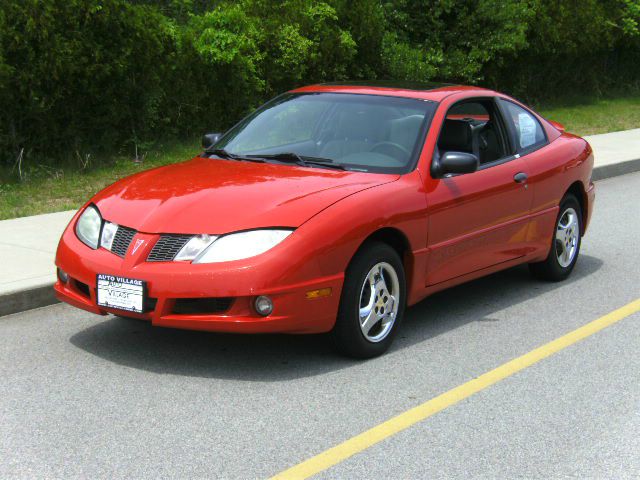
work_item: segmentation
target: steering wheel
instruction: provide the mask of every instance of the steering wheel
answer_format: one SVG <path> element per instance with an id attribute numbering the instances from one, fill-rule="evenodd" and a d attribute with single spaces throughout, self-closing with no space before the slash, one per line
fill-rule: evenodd
<path id="1" fill-rule="evenodd" d="M 369 150 L 372 152 L 376 151 L 378 152 L 392 157 L 400 161 L 405 160 L 410 156 L 410 152 L 406 148 L 399 144 L 392 142 L 388 141 L 384 141 L 376 144 Z"/>

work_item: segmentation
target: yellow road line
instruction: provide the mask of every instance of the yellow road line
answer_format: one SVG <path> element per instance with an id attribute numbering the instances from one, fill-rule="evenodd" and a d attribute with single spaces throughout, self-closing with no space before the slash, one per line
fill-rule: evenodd
<path id="1" fill-rule="evenodd" d="M 584 339 L 640 310 L 640 298 L 622 307 L 569 333 L 504 364 L 478 377 L 448 391 L 422 404 L 392 418 L 321 453 L 274 476 L 271 480 L 294 479 L 304 479 L 323 471 L 407 428 L 516 373 Z"/>

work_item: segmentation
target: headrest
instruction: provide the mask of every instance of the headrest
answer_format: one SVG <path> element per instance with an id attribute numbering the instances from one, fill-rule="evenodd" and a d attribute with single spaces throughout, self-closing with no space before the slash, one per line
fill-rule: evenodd
<path id="1" fill-rule="evenodd" d="M 472 128 L 470 123 L 464 120 L 446 119 L 443 124 L 443 125 L 438 142 L 438 146 L 441 151 L 461 151 L 470 152 L 472 148 Z"/>

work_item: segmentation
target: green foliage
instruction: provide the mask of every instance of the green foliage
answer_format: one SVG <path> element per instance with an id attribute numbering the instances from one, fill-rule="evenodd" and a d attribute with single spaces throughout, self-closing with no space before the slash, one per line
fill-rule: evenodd
<path id="1" fill-rule="evenodd" d="M 612 90 L 640 91 L 640 0 L 372 0 L 3 0 L 0 4 L 0 163 L 12 165 L 21 154 L 26 167 L 72 159 L 84 168 L 88 157 L 99 164 L 100 151 L 120 151 L 133 157 L 168 137 L 198 136 L 205 131 L 222 131 L 269 97 L 299 85 L 331 80 L 390 78 L 423 81 L 432 80 L 483 84 L 515 94 L 526 100 L 545 100 L 575 92 L 597 95 Z"/>
<path id="2" fill-rule="evenodd" d="M 2 30 L 0 44 L 11 73 L 2 88 L 0 114 L 2 152 L 14 159 L 23 147 L 26 153 L 48 157 L 60 152 L 81 152 L 86 149 L 109 148 L 126 141 L 137 140 L 151 134 L 163 122 L 162 107 L 166 94 L 164 79 L 167 69 L 175 55 L 175 33 L 171 21 L 148 6 L 130 6 L 125 2 L 114 0 L 99 1 L 73 0 L 21 0 L 4 3 L 5 26 Z"/>
<path id="3" fill-rule="evenodd" d="M 260 33 L 260 49 L 264 54 L 261 70 L 265 82 L 265 93 L 269 96 L 297 85 L 332 79 L 343 79 L 348 77 L 349 69 L 356 52 L 356 45 L 349 31 L 340 26 L 336 8 L 327 3 L 310 0 L 287 0 L 280 2 L 275 2 L 260 0 L 245 0 L 241 5 L 248 13 L 257 26 Z"/>
<path id="4" fill-rule="evenodd" d="M 554 0 L 534 0 L 531 4 L 535 16 L 527 32 L 527 48 L 511 53 L 500 66 L 488 64 L 484 69 L 484 79 L 487 84 L 507 91 L 528 100 L 558 99 L 577 92 L 602 95 L 609 91 L 624 93 L 640 88 L 640 41 L 622 27 L 633 18 L 633 9 L 627 7 L 632 4 L 639 5 L 639 0 L 565 0 L 561 2 Z"/>
<path id="5" fill-rule="evenodd" d="M 624 35 L 631 37 L 636 37 L 640 35 L 640 0 L 623 0 L 620 6 L 621 13 L 620 16 L 620 26 Z"/>
<path id="6" fill-rule="evenodd" d="M 481 80 L 483 66 L 493 62 L 500 62 L 505 54 L 517 51 L 526 46 L 526 34 L 533 11 L 528 3 L 517 0 L 481 0 L 470 2 L 463 0 L 400 0 L 386 3 L 387 15 L 392 26 L 383 50 L 389 72 L 394 76 L 398 74 L 398 69 L 404 70 L 410 78 L 426 76 L 430 78 L 439 77 L 451 81 L 474 82 Z"/>
<path id="7" fill-rule="evenodd" d="M 411 46 L 407 41 L 402 41 L 396 33 L 392 32 L 387 32 L 383 38 L 382 45 L 382 60 L 385 70 L 391 78 L 415 81 L 426 81 L 437 76 L 439 70 L 439 66 L 443 60 L 443 55 L 441 49 L 434 49 L 430 47 L 423 47 Z"/>
<path id="8" fill-rule="evenodd" d="M 356 79 L 374 79 L 384 75 L 383 70 L 382 47 L 387 25 L 384 6 L 379 0 L 334 0 L 340 28 L 344 31 L 349 33 L 354 43 L 355 54 L 347 70 L 348 77 Z"/>
<path id="9" fill-rule="evenodd" d="M 176 77 L 175 84 L 184 84 L 185 88 L 174 97 L 184 108 L 184 123 L 195 117 L 194 125 L 204 129 L 207 123 L 211 128 L 227 126 L 250 108 L 256 106 L 257 99 L 264 90 L 265 83 L 262 78 L 261 65 L 265 55 L 260 48 L 260 32 L 257 24 L 240 5 L 218 7 L 201 15 L 191 16 L 183 30 L 182 47 L 180 53 L 180 74 Z"/>

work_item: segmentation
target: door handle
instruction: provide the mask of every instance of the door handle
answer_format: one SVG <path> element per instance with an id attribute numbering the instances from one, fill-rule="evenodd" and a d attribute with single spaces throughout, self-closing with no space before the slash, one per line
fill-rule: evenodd
<path id="1" fill-rule="evenodd" d="M 516 174 L 513 176 L 515 182 L 520 183 L 524 183 L 528 179 L 528 175 L 527 174 L 523 172 L 520 172 Z"/>

